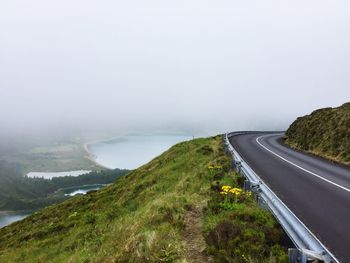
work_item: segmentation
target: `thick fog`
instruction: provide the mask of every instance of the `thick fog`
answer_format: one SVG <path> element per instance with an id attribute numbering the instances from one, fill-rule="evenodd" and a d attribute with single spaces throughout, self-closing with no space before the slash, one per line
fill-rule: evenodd
<path id="1" fill-rule="evenodd" d="M 121 132 L 146 131 L 162 131 L 208 133 L 247 129 L 284 129 L 298 116 L 306 114 L 317 108 L 338 105 L 350 100 L 350 1 L 299 0 L 295 1 L 177 0 L 138 0 L 116 1 L 62 0 L 58 1 L 36 0 L 1 0 L 0 5 L 0 122 L 1 132 L 19 133 L 55 130 L 59 132 L 69 129 L 114 129 Z"/>

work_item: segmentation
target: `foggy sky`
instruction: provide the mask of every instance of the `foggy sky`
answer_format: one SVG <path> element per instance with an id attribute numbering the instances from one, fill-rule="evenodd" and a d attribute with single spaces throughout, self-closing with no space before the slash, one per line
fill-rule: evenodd
<path id="1" fill-rule="evenodd" d="M 317 108 L 338 105 L 350 100 L 350 1 L 296 0 L 292 1 L 182 0 L 137 0 L 117 1 L 62 0 L 58 1 L 38 0 L 1 0 L 0 6 L 0 131 L 26 131 L 76 127 L 87 129 L 94 127 L 119 129 L 124 132 L 136 130 L 163 130 L 203 132 L 219 132 L 252 129 L 284 129 L 298 116 L 306 114 Z"/>

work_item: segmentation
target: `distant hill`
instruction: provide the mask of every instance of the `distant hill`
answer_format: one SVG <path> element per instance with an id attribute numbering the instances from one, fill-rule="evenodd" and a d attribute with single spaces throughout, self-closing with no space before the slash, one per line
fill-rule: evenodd
<path id="1" fill-rule="evenodd" d="M 128 173 L 129 171 L 120 169 L 97 171 L 75 177 L 72 176 L 58 177 L 52 179 L 34 178 L 22 177 L 22 166 L 18 163 L 11 163 L 1 160 L 0 161 L 0 210 L 21 210 L 38 209 L 48 205 L 62 201 L 68 198 L 64 194 L 63 192 L 58 192 L 59 189 L 90 184 L 108 184 L 113 182 L 119 177 Z"/>
<path id="2" fill-rule="evenodd" d="M 297 120 L 291 124 L 286 133 L 286 143 L 294 148 L 305 151 L 345 164 L 350 165 L 350 103 L 346 103 L 341 106 L 336 108 L 326 108 L 317 110 L 306 116 L 297 118 Z"/>
<path id="3" fill-rule="evenodd" d="M 203 139 L 198 139 L 178 144 L 147 164 L 116 180 L 116 182 L 98 191 L 91 192 L 83 196 L 74 197 L 62 203 L 48 207 L 23 220 L 0 229 L 0 262 L 157 262 L 288 262 L 287 249 L 281 245 L 285 235 L 276 221 L 270 213 L 259 206 L 252 195 L 242 190 L 243 178 L 231 171 L 231 157 L 225 150 L 222 136 Z M 223 186 L 235 187 L 236 195 L 222 192 Z"/>

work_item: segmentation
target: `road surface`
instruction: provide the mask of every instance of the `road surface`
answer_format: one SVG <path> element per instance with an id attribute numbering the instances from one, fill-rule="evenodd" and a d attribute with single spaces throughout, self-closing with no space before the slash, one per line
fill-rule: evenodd
<path id="1" fill-rule="evenodd" d="M 337 258 L 341 262 L 350 262 L 350 168 L 301 152 L 292 149 L 283 144 L 283 134 L 269 133 L 251 133 L 229 137 L 229 140 L 232 145 L 256 173 L 295 214 Z"/>

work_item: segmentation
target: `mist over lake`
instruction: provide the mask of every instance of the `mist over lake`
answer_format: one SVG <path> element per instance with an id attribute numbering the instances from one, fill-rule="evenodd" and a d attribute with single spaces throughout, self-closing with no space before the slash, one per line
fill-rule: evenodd
<path id="1" fill-rule="evenodd" d="M 148 162 L 175 144 L 179 142 L 191 139 L 193 137 L 189 135 L 129 135 L 116 139 L 92 144 L 88 144 L 88 148 L 97 163 L 109 168 L 134 169 Z"/>

